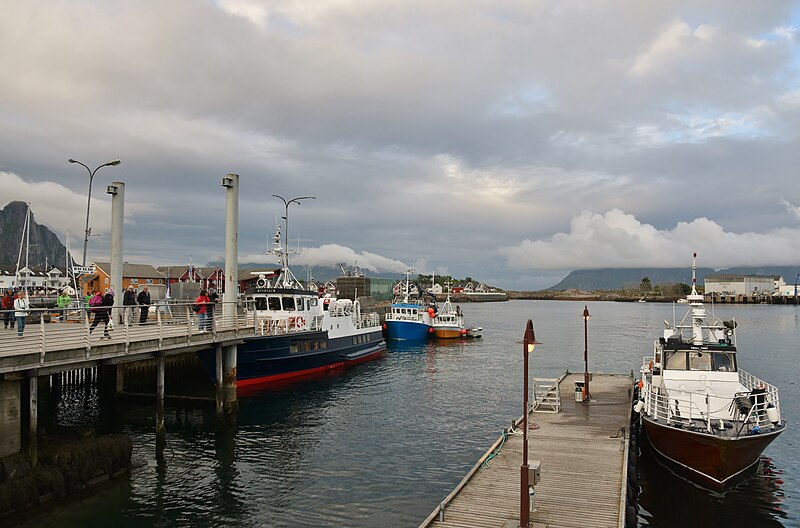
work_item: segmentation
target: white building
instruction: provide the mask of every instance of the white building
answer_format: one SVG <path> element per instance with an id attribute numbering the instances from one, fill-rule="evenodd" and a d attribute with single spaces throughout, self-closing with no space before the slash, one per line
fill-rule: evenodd
<path id="1" fill-rule="evenodd" d="M 704 280 L 705 289 L 705 293 L 718 293 L 724 295 L 753 295 L 764 294 L 771 295 L 776 289 L 776 283 L 782 282 L 783 278 L 774 276 L 747 275 L 739 274 L 716 274 L 714 275 L 707 275 Z"/>

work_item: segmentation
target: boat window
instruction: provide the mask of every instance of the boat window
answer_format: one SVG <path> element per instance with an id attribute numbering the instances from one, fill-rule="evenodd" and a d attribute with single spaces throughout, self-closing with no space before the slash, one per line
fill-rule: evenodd
<path id="1" fill-rule="evenodd" d="M 665 356 L 666 360 L 665 365 L 665 369 L 672 370 L 686 370 L 686 355 L 684 351 L 665 351 Z"/>
<path id="2" fill-rule="evenodd" d="M 310 308 L 318 305 L 318 299 L 316 298 L 310 298 L 309 300 L 308 298 L 308 303 L 309 309 L 312 309 Z"/>
<path id="3" fill-rule="evenodd" d="M 259 298 L 255 298 L 255 306 L 256 310 L 267 310 L 268 308 L 267 299 L 263 297 L 257 297 Z"/>
<path id="4" fill-rule="evenodd" d="M 269 310 L 277 311 L 281 311 L 281 307 L 280 298 L 278 297 L 269 297 L 268 300 L 268 304 Z"/>
<path id="5" fill-rule="evenodd" d="M 303 311 L 304 309 L 304 305 L 303 298 L 298 297 L 298 298 L 295 299 L 296 306 L 298 311 Z"/>
<path id="6" fill-rule="evenodd" d="M 730 353 L 725 353 L 715 352 L 713 355 L 713 370 L 723 372 L 732 372 L 736 371 L 735 364 L 734 354 Z"/>
<path id="7" fill-rule="evenodd" d="M 283 300 L 283 309 L 286 311 L 294 311 L 295 309 L 295 301 L 293 297 L 283 297 L 282 302 Z"/>
<path id="8" fill-rule="evenodd" d="M 711 360 L 712 354 L 707 351 L 689 351 L 689 370 L 696 371 L 711 371 Z"/>

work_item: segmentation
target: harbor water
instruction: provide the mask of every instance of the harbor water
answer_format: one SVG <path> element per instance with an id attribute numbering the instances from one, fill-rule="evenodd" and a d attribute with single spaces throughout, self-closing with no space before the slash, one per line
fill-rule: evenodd
<path id="1" fill-rule="evenodd" d="M 683 315 L 686 306 L 654 303 L 539 301 L 512 301 L 503 303 L 465 304 L 466 321 L 483 326 L 482 339 L 390 346 L 385 357 L 341 373 L 240 394 L 240 412 L 236 429 L 218 429 L 212 412 L 168 409 L 166 461 L 155 463 L 154 409 L 147 405 L 125 407 L 119 418 L 134 443 L 134 457 L 145 464 L 126 478 L 80 496 L 54 502 L 35 512 L 3 519 L 3 526 L 60 528 L 69 526 L 252 527 L 415 527 L 439 504 L 511 421 L 522 414 L 522 340 L 526 319 L 532 319 L 539 342 L 531 360 L 531 377 L 555 377 L 566 371 L 583 372 L 583 306 L 589 306 L 588 349 L 590 372 L 627 373 L 637 370 L 665 323 Z M 759 471 L 725 493 L 708 492 L 672 474 L 646 453 L 640 458 L 640 527 L 781 526 L 800 527 L 800 429 L 797 341 L 800 334 L 800 308 L 793 306 L 729 305 L 716 307 L 717 316 L 738 320 L 739 366 L 779 387 L 783 417 L 790 423 L 787 431 L 766 450 Z M 92 392 L 78 392 L 62 403 L 57 412 L 62 423 L 89 423 L 100 415 Z M 535 438 L 531 445 L 532 459 L 536 452 Z"/>

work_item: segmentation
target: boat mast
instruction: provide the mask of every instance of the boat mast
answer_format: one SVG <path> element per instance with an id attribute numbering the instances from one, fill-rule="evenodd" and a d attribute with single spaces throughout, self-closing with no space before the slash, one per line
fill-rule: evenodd
<path id="1" fill-rule="evenodd" d="M 692 264 L 692 289 L 691 293 L 687 298 L 691 305 L 692 329 L 692 344 L 701 346 L 704 342 L 703 333 L 703 324 L 705 320 L 705 310 L 703 306 L 703 296 L 697 293 L 696 284 L 696 259 L 697 253 L 693 251 Z"/>

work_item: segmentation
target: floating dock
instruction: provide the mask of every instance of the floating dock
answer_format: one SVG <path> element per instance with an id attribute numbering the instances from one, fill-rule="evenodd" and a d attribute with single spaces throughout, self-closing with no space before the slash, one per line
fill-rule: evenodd
<path id="1" fill-rule="evenodd" d="M 594 375 L 590 383 L 591 403 L 575 402 L 575 382 L 583 382 L 583 374 L 569 374 L 553 380 L 534 380 L 534 411 L 529 414 L 529 461 L 541 461 L 541 482 L 536 486 L 533 502 L 536 509 L 531 515 L 531 527 L 540 528 L 581 527 L 613 528 L 625 526 L 628 456 L 628 435 L 631 413 L 633 380 L 627 375 Z M 521 433 L 502 435 L 478 461 L 469 473 L 419 527 L 482 528 L 486 527 L 511 528 L 519 527 L 520 511 L 520 467 L 522 463 L 522 437 Z"/>

